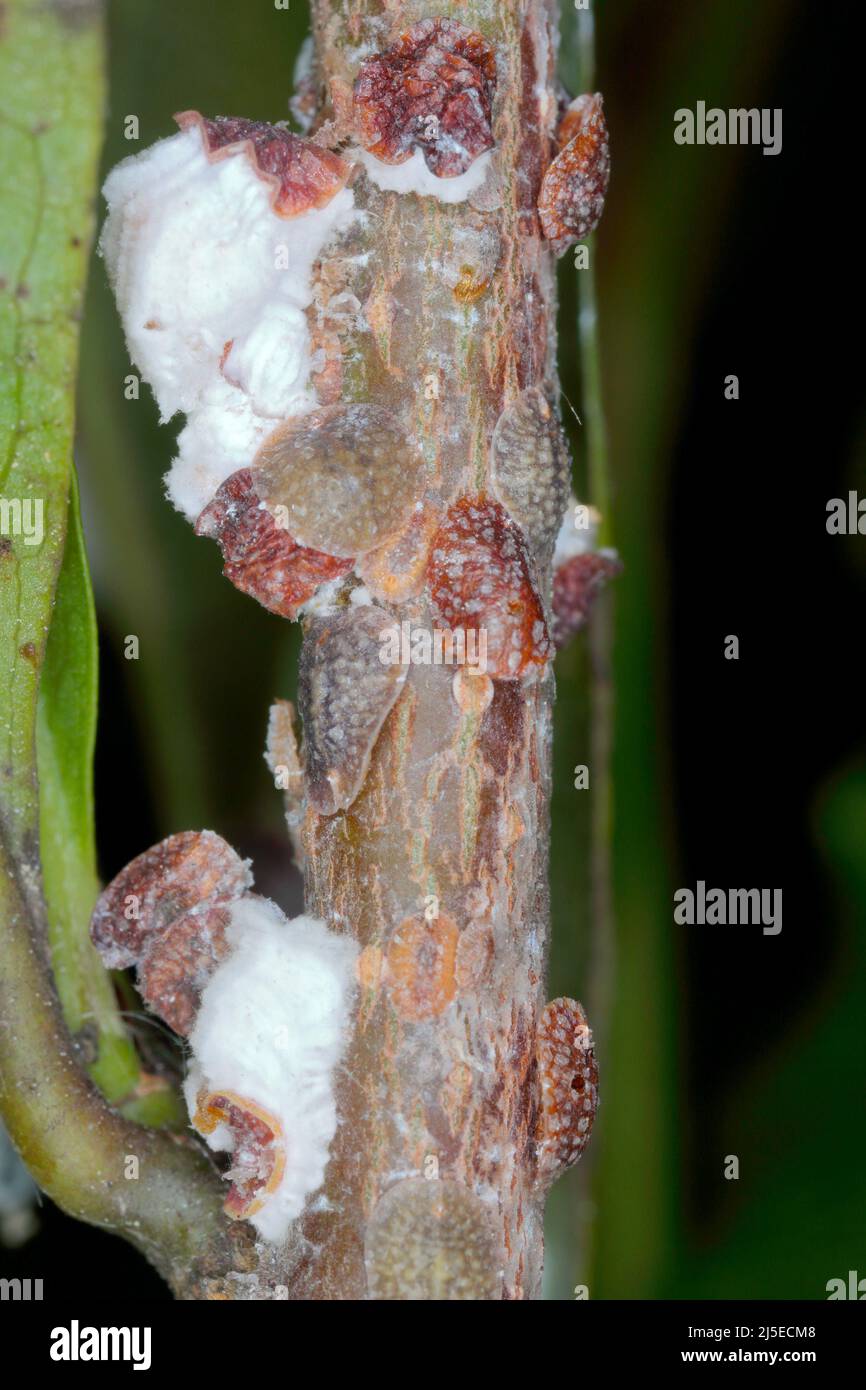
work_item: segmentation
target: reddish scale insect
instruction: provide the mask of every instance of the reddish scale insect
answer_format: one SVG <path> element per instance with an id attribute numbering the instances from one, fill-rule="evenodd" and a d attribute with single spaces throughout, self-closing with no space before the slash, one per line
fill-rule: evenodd
<path id="1" fill-rule="evenodd" d="M 559 135 L 560 150 L 545 173 L 539 194 L 538 207 L 543 233 L 552 243 L 557 255 L 575 242 L 586 238 L 598 224 L 602 215 L 610 172 L 610 157 L 608 133 L 600 94 L 579 96 L 569 107 L 560 126 Z"/>
<path id="2" fill-rule="evenodd" d="M 241 896 L 252 883 L 252 876 L 246 864 L 225 841 L 211 831 L 179 833 L 170 837 L 138 856 L 109 883 L 98 899 L 91 919 L 90 936 L 106 967 L 121 969 L 137 963 L 145 949 L 147 938 L 205 900 L 223 896 L 232 898 Z"/>
<path id="3" fill-rule="evenodd" d="M 401 35 L 393 46 L 362 63 L 354 87 L 355 120 L 361 145 L 383 161 L 394 165 L 406 161 L 416 148 L 421 150 L 427 167 L 438 177 L 447 178 L 463 174 L 480 154 L 492 147 L 491 112 L 496 80 L 495 54 L 485 39 L 459 22 L 446 18 L 423 19 Z"/>
<path id="4" fill-rule="evenodd" d="M 204 988 L 218 965 L 230 952 L 225 932 L 231 921 L 230 906 L 237 899 L 208 899 L 177 918 L 159 931 L 151 932 L 145 941 L 137 972 L 138 987 L 144 1002 L 180 1036 L 188 1036 L 194 1024 Z"/>
<path id="5" fill-rule="evenodd" d="M 561 997 L 549 1003 L 542 1012 L 536 1039 L 536 1056 L 539 1093 L 535 1134 L 536 1148 L 536 1187 L 545 1188 L 579 1160 L 589 1140 L 597 1107 L 598 1076 L 591 1032 L 581 1003 Z"/>
<path id="6" fill-rule="evenodd" d="M 585 625 L 594 599 L 607 582 L 621 573 L 622 565 L 615 555 L 602 552 L 587 552 L 571 557 L 555 570 L 553 584 L 553 639 L 557 649 L 561 649 Z"/>
<path id="7" fill-rule="evenodd" d="M 427 573 L 428 589 L 436 617 L 452 630 L 486 635 L 487 674 L 498 679 L 518 679 L 543 667 L 553 653 L 542 604 L 534 582 L 531 560 L 523 534 L 500 504 L 483 496 L 462 498 L 450 508 L 433 542 Z"/>
<path id="8" fill-rule="evenodd" d="M 223 1208 L 232 1219 L 246 1219 L 261 1209 L 266 1196 L 279 1186 L 285 1167 L 285 1152 L 281 1127 L 277 1119 L 248 1099 L 228 1091 L 199 1094 L 193 1125 L 204 1136 L 211 1134 L 222 1124 L 231 1131 L 233 1139 L 232 1166 L 224 1176 L 230 1180 L 231 1185 Z"/>
<path id="9" fill-rule="evenodd" d="M 300 607 L 312 597 L 323 583 L 347 575 L 353 568 L 353 559 L 336 557 L 299 545 L 262 504 L 254 485 L 252 470 L 242 469 L 226 480 L 196 522 L 195 533 L 217 539 L 224 558 L 223 573 L 240 591 L 253 597 L 269 611 L 288 618 L 295 618 Z"/>
<path id="10" fill-rule="evenodd" d="M 259 176 L 271 185 L 273 210 L 280 216 L 290 218 L 312 209 L 325 206 L 347 182 L 352 167 L 337 155 L 296 135 L 283 127 L 236 117 L 206 118 L 194 110 L 175 114 L 174 119 L 182 130 L 198 127 L 209 159 L 214 160 L 245 152 Z"/>
<path id="11" fill-rule="evenodd" d="M 181 1036 L 187 1036 L 193 1027 L 204 987 L 229 950 L 226 934 L 234 902 L 254 896 L 247 892 L 253 880 L 247 865 L 225 841 L 211 831 L 175 834 L 137 857 L 103 890 L 91 919 L 91 937 L 104 963 L 111 968 L 137 967 L 139 989 L 146 1005 Z"/>

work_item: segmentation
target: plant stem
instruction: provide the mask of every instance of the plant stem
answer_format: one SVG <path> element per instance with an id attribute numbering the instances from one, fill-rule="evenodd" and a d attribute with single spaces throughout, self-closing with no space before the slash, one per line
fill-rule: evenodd
<path id="1" fill-rule="evenodd" d="M 83 556 L 75 527 L 68 531 L 78 323 L 93 219 L 92 202 L 104 99 L 102 6 L 10 0 L 3 7 L 0 40 L 0 169 L 6 206 L 0 224 L 0 354 L 0 427 L 3 489 L 9 502 L 38 504 L 45 531 L 32 547 L 26 535 L 3 535 L 0 555 L 0 1108 L 11 1139 L 42 1189 L 74 1216 L 124 1235 L 147 1254 L 179 1293 L 199 1287 L 212 1269 L 232 1268 L 231 1237 L 220 1208 L 219 1183 L 209 1164 L 190 1146 L 130 1123 L 109 1106 L 87 1074 L 87 1064 L 117 1099 L 135 1078 L 137 1059 L 122 1030 L 110 984 L 85 937 L 95 883 L 90 809 L 91 739 L 95 671 L 77 625 L 93 618 L 81 589 Z M 64 1017 L 52 966 L 58 956 L 60 981 L 68 1016 Z M 45 801 L 40 808 L 39 772 L 45 777 Z"/>
<path id="2" fill-rule="evenodd" d="M 307 909 L 357 936 L 364 983 L 337 1101 L 342 1115 L 326 1179 L 327 1210 L 308 1211 L 299 1223 L 308 1254 L 289 1287 L 296 1298 L 352 1298 L 396 1283 L 404 1299 L 431 1283 L 429 1246 L 387 1240 L 388 1213 L 397 1207 L 406 1232 L 423 1220 L 424 1191 L 443 1194 L 435 1284 L 443 1298 L 535 1298 L 541 1281 L 543 1195 L 534 1189 L 532 1167 L 533 1061 L 537 1021 L 545 1000 L 552 682 L 488 681 L 490 704 L 460 708 L 449 669 L 418 664 L 377 740 L 363 789 L 346 814 L 323 818 L 308 810 L 305 828 Z M 342 255 L 360 267 L 351 289 L 382 329 L 351 334 L 342 344 L 342 361 L 351 365 L 352 398 L 387 404 L 421 440 L 431 479 L 446 502 L 489 487 L 490 441 L 498 418 L 530 384 L 558 398 L 555 363 L 548 357 L 548 321 L 556 306 L 551 251 L 540 239 L 534 203 L 551 148 L 540 112 L 551 101 L 547 55 L 555 49 L 556 13 L 540 0 L 479 0 L 458 16 L 496 47 L 500 74 L 494 118 L 500 205 L 483 213 L 470 204 L 382 192 L 364 178 L 354 188 L 367 217 Z M 386 24 L 371 0 L 317 0 L 313 21 L 324 83 L 351 85 L 360 45 L 382 49 L 413 22 L 440 7 L 391 6 Z M 419 1020 L 403 1009 L 390 987 L 393 971 L 413 965 L 400 943 L 422 934 L 427 895 L 438 901 L 439 958 L 448 964 L 448 931 L 459 937 L 457 973 L 447 981 L 448 1003 Z M 470 250 L 495 244 L 494 267 L 469 304 L 453 289 Z M 403 603 L 399 616 L 418 626 L 433 626 L 424 592 Z M 382 1233 L 379 1263 L 364 1264 L 372 1233 Z M 438 383 L 438 393 L 423 393 L 427 373 Z"/>
<path id="3" fill-rule="evenodd" d="M 590 817 L 589 896 L 591 922 L 588 978 L 585 997 L 599 1057 L 602 1087 L 615 975 L 615 929 L 612 878 L 614 807 L 612 764 L 615 707 L 612 674 L 614 638 L 614 595 L 608 591 L 597 598 L 588 622 L 590 677 L 590 758 L 592 797 Z M 582 417 L 586 430 L 585 454 L 588 500 L 599 513 L 598 545 L 612 546 L 613 526 L 608 440 L 604 409 L 595 265 L 595 236 L 588 238 L 589 264 L 578 272 L 578 334 L 582 379 Z M 578 95 L 596 90 L 595 23 L 592 7 L 576 12 L 567 29 L 569 65 L 565 79 L 575 81 Z M 582 1171 L 582 1187 L 592 1186 L 601 1160 L 604 1131 L 603 1123 Z M 592 1230 L 582 1229 L 585 1245 L 592 1245 Z M 583 1210 L 592 1211 L 595 1204 L 589 1203 Z"/>

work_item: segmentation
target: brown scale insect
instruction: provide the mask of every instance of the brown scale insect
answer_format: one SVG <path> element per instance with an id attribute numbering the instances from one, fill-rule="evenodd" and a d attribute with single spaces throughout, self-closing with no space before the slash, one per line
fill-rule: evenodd
<path id="1" fill-rule="evenodd" d="M 416 597 L 423 591 L 429 551 L 445 510 L 439 498 L 428 493 L 414 508 L 404 529 L 381 546 L 360 557 L 355 570 L 374 598 L 389 603 L 400 603 L 409 598 Z"/>
<path id="2" fill-rule="evenodd" d="M 176 114 L 174 118 L 180 129 L 198 128 L 209 160 L 213 161 L 239 153 L 245 153 L 259 176 L 270 185 L 272 208 L 280 217 L 291 218 L 311 209 L 324 207 L 347 182 L 352 166 L 330 151 L 289 131 L 286 127 L 235 117 L 206 118 L 196 111 L 189 110 Z"/>
<path id="3" fill-rule="evenodd" d="M 145 1004 L 178 1034 L 187 1037 L 194 1024 L 204 987 L 229 949 L 226 934 L 234 902 L 254 896 L 247 891 L 253 882 L 248 866 L 225 841 L 211 831 L 177 833 L 137 857 L 110 882 L 99 897 L 91 919 L 90 935 L 105 965 L 110 968 L 137 967 L 139 989 Z"/>
<path id="4" fill-rule="evenodd" d="M 438 1016 L 448 1007 L 457 992 L 456 961 L 460 933 L 455 922 L 444 913 L 429 921 L 422 915 L 405 919 L 395 930 L 387 950 L 387 976 L 389 997 L 399 1017 L 410 1022 L 419 1022 Z"/>
<path id="5" fill-rule="evenodd" d="M 560 150 L 544 174 L 539 194 L 538 210 L 543 232 L 558 255 L 575 242 L 587 238 L 598 224 L 602 215 L 610 174 L 610 154 L 608 133 L 603 111 L 602 96 L 598 94 L 576 97 L 566 112 L 558 132 Z"/>
<path id="6" fill-rule="evenodd" d="M 535 1131 L 536 1188 L 544 1189 L 579 1160 L 590 1138 L 598 1102 L 598 1076 L 591 1032 L 581 1003 L 567 998 L 559 998 L 547 1004 L 539 1021 L 536 1040 L 538 1107 Z"/>
<path id="7" fill-rule="evenodd" d="M 493 678 L 518 680 L 543 668 L 553 652 L 541 600 L 536 589 L 532 561 L 522 532 L 499 503 L 485 497 L 463 497 L 450 508 L 434 540 L 427 571 L 428 589 L 436 618 L 452 631 L 475 632 L 486 641 L 487 673 Z"/>
<path id="8" fill-rule="evenodd" d="M 282 507 L 287 529 L 298 544 L 332 556 L 350 558 L 375 548 L 400 531 L 410 516 L 420 489 L 425 464 L 393 412 L 368 403 L 341 403 L 325 407 L 289 423 L 271 434 L 256 454 L 253 465 L 256 491 L 272 514 Z"/>
<path id="9" fill-rule="evenodd" d="M 332 815 L 349 807 L 361 789 L 376 739 L 405 682 L 408 668 L 380 661 L 384 634 L 395 622 L 387 610 L 373 605 L 347 607 L 310 620 L 305 627 L 299 667 L 298 704 L 304 727 L 304 757 L 309 801 L 321 815 Z"/>
<path id="10" fill-rule="evenodd" d="M 542 391 L 532 386 L 499 416 L 491 441 L 491 486 L 496 495 L 525 533 L 534 551 L 539 574 L 546 576 L 569 497 L 571 462 L 567 443 L 561 425 Z"/>
<path id="11" fill-rule="evenodd" d="M 490 1209 L 478 1195 L 462 1184 L 451 1179 L 431 1180 L 420 1177 L 402 1179 L 380 1197 L 367 1228 L 365 1256 L 370 1297 L 383 1301 L 491 1301 L 500 1297 L 503 1260 L 496 1243 Z"/>
<path id="12" fill-rule="evenodd" d="M 146 1005 L 180 1036 L 188 1036 L 194 1024 L 204 988 L 217 966 L 230 953 L 226 933 L 231 920 L 230 907 L 235 898 L 206 899 L 146 938 L 137 967 L 137 979 L 139 991 Z"/>
<path id="13" fill-rule="evenodd" d="M 352 569 L 353 560 L 334 556 L 299 544 L 262 503 L 252 471 L 244 468 L 231 475 L 221 486 L 213 499 L 199 516 L 195 526 L 196 534 L 214 538 L 220 546 L 224 561 L 223 573 L 238 590 L 254 598 L 269 611 L 288 618 L 295 618 L 300 607 L 314 595 L 323 583 L 346 576 Z"/>
<path id="14" fill-rule="evenodd" d="M 122 969 L 134 964 L 141 958 L 148 937 L 207 899 L 240 897 L 253 882 L 249 867 L 224 840 L 211 831 L 190 831 L 173 835 L 138 856 L 107 885 L 98 899 L 92 915 L 90 935 L 104 963 L 109 969 Z"/>
<path id="15" fill-rule="evenodd" d="M 589 551 L 572 557 L 557 567 L 554 574 L 552 606 L 553 610 L 552 634 L 556 648 L 561 650 L 585 625 L 595 598 L 608 582 L 622 572 L 622 564 L 613 552 Z"/>
<path id="16" fill-rule="evenodd" d="M 426 18 L 411 26 L 390 48 L 362 63 L 354 87 L 355 125 L 361 145 L 385 163 L 396 164 L 406 161 L 417 148 L 421 150 L 427 167 L 439 178 L 455 177 L 465 172 L 475 159 L 494 144 L 491 126 L 492 101 L 496 83 L 496 64 L 493 49 L 481 35 L 450 18 Z"/>

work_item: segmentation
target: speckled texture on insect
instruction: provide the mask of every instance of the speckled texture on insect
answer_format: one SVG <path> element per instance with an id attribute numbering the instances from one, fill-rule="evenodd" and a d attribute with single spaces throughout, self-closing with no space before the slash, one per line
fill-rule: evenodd
<path id="1" fill-rule="evenodd" d="M 567 998 L 559 998 L 547 1004 L 539 1021 L 536 1043 L 538 1110 L 535 1134 L 536 1146 L 536 1186 L 545 1188 L 579 1160 L 590 1138 L 598 1100 L 598 1076 L 591 1032 L 581 1003 Z"/>
<path id="2" fill-rule="evenodd" d="M 597 226 L 602 215 L 610 174 L 610 150 L 601 94 L 577 97 L 564 116 L 560 130 L 567 140 L 544 174 L 538 200 L 538 210 L 544 234 L 552 243 L 558 255 L 576 241 L 585 239 Z"/>
<path id="3" fill-rule="evenodd" d="M 380 660 L 384 636 L 395 621 L 387 611 L 374 605 L 354 606 L 310 619 L 305 628 L 299 668 L 298 704 L 304 727 L 304 752 L 309 800 L 320 814 L 329 815 L 348 807 L 361 789 L 375 741 L 406 680 L 407 667 Z"/>
<path id="4" fill-rule="evenodd" d="M 139 991 L 146 1005 L 180 1036 L 187 1036 L 193 1027 L 204 987 L 219 963 L 230 952 L 225 933 L 230 923 L 232 898 L 215 898 L 198 904 L 146 938 L 138 965 L 137 978 Z"/>
<path id="5" fill-rule="evenodd" d="M 492 678 L 519 679 L 544 667 L 552 652 L 543 606 L 536 588 L 534 569 L 523 533 L 500 504 L 487 497 L 464 497 L 450 508 L 434 540 L 428 567 L 428 589 L 436 618 L 451 630 L 485 634 L 487 672 Z"/>
<path id="6" fill-rule="evenodd" d="M 557 567 L 554 574 L 552 607 L 553 611 L 552 633 L 557 649 L 561 649 L 585 626 L 595 598 L 608 582 L 622 572 L 622 564 L 612 551 L 588 551 L 573 556 Z"/>
<path id="7" fill-rule="evenodd" d="M 255 457 L 255 487 L 272 513 L 283 507 L 286 528 L 299 544 L 338 557 L 353 557 L 376 547 L 400 530 L 409 517 L 420 490 L 424 462 L 392 412 L 371 404 L 339 404 L 318 410 L 272 435 Z"/>
<path id="8" fill-rule="evenodd" d="M 261 503 L 252 470 L 244 469 L 232 475 L 222 484 L 213 500 L 203 511 L 196 522 L 196 534 L 211 537 L 220 545 L 224 560 L 223 572 L 239 591 L 253 597 L 269 611 L 288 618 L 295 618 L 300 607 L 313 596 L 323 583 L 348 575 L 353 562 L 299 544 Z"/>
<path id="9" fill-rule="evenodd" d="M 354 109 L 358 136 L 363 147 L 387 163 L 401 163 L 419 148 L 429 169 L 440 178 L 462 175 L 479 155 L 493 146 L 491 114 L 497 67 L 493 51 L 485 39 L 454 19 L 437 17 L 423 19 L 404 32 L 393 46 L 361 63 L 354 89 Z"/>
<path id="10" fill-rule="evenodd" d="M 540 576 L 546 574 L 569 497 L 571 464 L 568 446 L 560 423 L 542 391 L 532 386 L 503 412 L 495 427 L 491 447 L 492 487 L 498 498 L 525 533 L 533 549 Z"/>
<path id="11" fill-rule="evenodd" d="M 490 1211 L 474 1192 L 456 1181 L 409 1178 L 396 1183 L 380 1198 L 367 1228 L 366 1263 L 369 1290 L 372 1299 L 386 1301 L 473 1301 L 498 1299 L 501 1286 L 501 1259 L 497 1252 Z"/>
<path id="12" fill-rule="evenodd" d="M 105 965 L 113 969 L 125 968 L 137 962 L 142 954 L 146 938 L 204 900 L 220 896 L 239 896 L 252 884 L 252 876 L 247 865 L 225 841 L 211 831 L 191 832 L 172 835 L 133 860 L 107 886 L 98 899 L 91 920 L 90 935 Z"/>

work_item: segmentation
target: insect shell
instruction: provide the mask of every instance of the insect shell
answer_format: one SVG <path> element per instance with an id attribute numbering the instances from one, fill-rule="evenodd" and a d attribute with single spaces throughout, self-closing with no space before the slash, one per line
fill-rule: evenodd
<path id="1" fill-rule="evenodd" d="M 233 1218 L 250 1220 L 265 1240 L 281 1241 L 311 1195 L 322 1183 L 337 1119 L 332 1080 L 344 1047 L 349 1001 L 355 982 L 356 943 L 309 916 L 287 920 L 276 905 L 246 890 L 251 880 L 246 864 L 213 832 L 187 832 L 170 838 L 137 858 L 103 891 L 92 919 L 91 935 L 105 962 L 137 964 L 140 989 L 147 1006 L 187 1040 L 190 1056 L 184 1091 L 192 1124 L 213 1149 L 232 1154 L 225 1210 Z"/>
<path id="2" fill-rule="evenodd" d="M 538 388 L 533 387 L 524 391 L 498 418 L 491 444 L 491 470 L 492 488 L 511 516 L 522 528 L 533 548 L 539 575 L 547 574 L 569 495 L 571 463 L 567 442 L 558 419 L 544 395 Z"/>
<path id="3" fill-rule="evenodd" d="M 362 62 L 354 88 L 355 125 L 362 147 L 384 162 L 397 165 L 409 159 L 415 149 L 420 150 L 428 169 L 438 178 L 452 178 L 463 174 L 477 157 L 494 145 L 491 123 L 492 101 L 496 83 L 496 64 L 493 50 L 484 38 L 454 19 L 438 17 L 420 20 L 403 33 L 392 47 Z"/>
<path id="4" fill-rule="evenodd" d="M 538 210 L 543 233 L 552 243 L 557 254 L 561 254 L 568 246 L 589 236 L 601 220 L 610 174 L 610 147 L 601 94 L 587 95 L 576 98 L 565 113 L 558 132 L 560 149 L 543 177 L 538 200 Z"/>
<path id="5" fill-rule="evenodd" d="M 420 1177 L 399 1180 L 380 1197 L 368 1224 L 365 1250 L 368 1285 L 372 1298 L 382 1301 L 488 1301 L 500 1298 L 503 1260 L 497 1244 L 490 1209 L 478 1195 L 459 1182 L 449 1179 L 430 1180 Z"/>
<path id="6" fill-rule="evenodd" d="M 598 1076 L 591 1032 L 581 1003 L 567 998 L 560 998 L 549 1003 L 543 1011 L 538 1026 L 536 1049 L 538 1111 L 535 1132 L 536 1186 L 542 1191 L 577 1162 L 589 1142 L 598 1102 Z"/>
<path id="7" fill-rule="evenodd" d="M 306 621 L 299 668 L 298 703 L 304 726 L 304 753 L 307 793 L 312 804 L 321 815 L 331 815 L 350 806 L 362 786 L 377 737 L 406 680 L 407 667 L 380 660 L 386 635 L 394 620 L 386 609 L 369 604 L 330 611 Z"/>
<path id="8" fill-rule="evenodd" d="M 544 612 L 536 586 L 534 567 L 523 533 L 499 502 L 483 496 L 464 496 L 451 507 L 433 541 L 427 572 L 427 586 L 436 619 L 452 631 L 486 633 L 487 673 L 493 678 L 513 680 L 539 674 L 553 653 Z"/>

